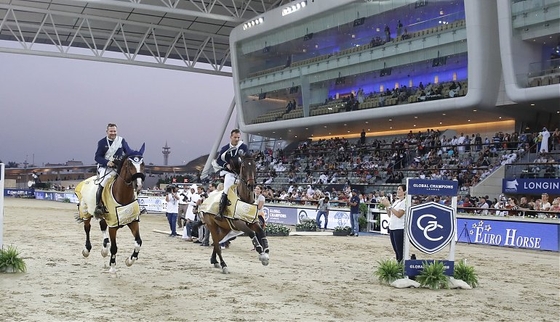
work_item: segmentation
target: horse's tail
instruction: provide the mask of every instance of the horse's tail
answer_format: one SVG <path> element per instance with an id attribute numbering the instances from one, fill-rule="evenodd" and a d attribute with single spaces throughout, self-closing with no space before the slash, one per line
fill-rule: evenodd
<path id="1" fill-rule="evenodd" d="M 74 219 L 75 219 L 77 223 L 83 223 L 84 221 L 83 217 L 82 219 L 81 217 L 79 211 L 78 213 L 74 215 Z"/>

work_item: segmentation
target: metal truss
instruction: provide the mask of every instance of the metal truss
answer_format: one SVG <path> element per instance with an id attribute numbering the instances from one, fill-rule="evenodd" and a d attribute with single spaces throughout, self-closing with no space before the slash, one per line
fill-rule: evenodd
<path id="1" fill-rule="evenodd" d="M 94 1 L 76 0 L 26 0 L 18 1 L 0 0 L 0 41 L 0 52 L 15 53 L 99 61 L 179 70 L 225 76 L 231 76 L 231 68 L 229 41 L 229 34 L 234 27 L 255 16 L 290 1 L 286 0 L 229 0 L 98 0 Z"/>

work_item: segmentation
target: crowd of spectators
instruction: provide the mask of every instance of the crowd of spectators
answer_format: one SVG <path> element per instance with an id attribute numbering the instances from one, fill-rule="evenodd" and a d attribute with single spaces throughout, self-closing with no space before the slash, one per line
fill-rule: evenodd
<path id="1" fill-rule="evenodd" d="M 421 132 L 381 139 L 372 138 L 364 143 L 344 138 L 338 138 L 301 142 L 293 151 L 287 152 L 281 149 L 260 151 L 255 153 L 259 174 L 259 182 L 266 187 L 263 193 L 268 200 L 303 204 L 308 203 L 312 204 L 324 196 L 329 196 L 331 203 L 344 204 L 347 200 L 352 187 L 363 192 L 362 199 L 367 203 L 376 203 L 378 195 L 392 193 L 398 183 L 402 183 L 406 177 L 452 180 L 457 180 L 462 195 L 467 194 L 471 187 L 483 180 L 502 165 L 513 163 L 521 156 L 528 152 L 536 153 L 536 148 L 533 143 L 536 133 L 497 133 L 492 137 L 483 138 L 478 134 L 467 135 L 463 134 L 447 137 L 438 130 L 432 129 L 425 132 Z M 496 201 L 489 204 L 490 208 L 500 203 Z M 475 207 L 483 203 L 478 199 Z"/>
<path id="2" fill-rule="evenodd" d="M 300 143 L 298 147 L 288 155 L 282 150 L 269 150 L 256 152 L 256 157 L 259 173 L 263 184 L 278 187 L 279 185 L 306 184 L 321 186 L 332 184 L 368 185 L 401 183 L 405 177 L 457 180 L 462 188 L 467 188 L 479 182 L 501 165 L 511 163 L 530 148 L 530 135 L 525 135 L 497 133 L 493 138 L 482 139 L 478 134 L 447 137 L 438 130 L 429 130 L 425 132 L 411 133 L 389 139 L 373 139 L 363 145 L 358 141 L 351 141 L 345 138 L 337 138 Z"/>
<path id="3" fill-rule="evenodd" d="M 491 199 L 487 196 L 473 197 L 466 195 L 463 199 L 458 201 L 458 207 L 463 207 L 465 212 L 470 212 L 482 215 L 509 216 L 516 216 L 532 218 L 560 218 L 560 196 L 556 197 L 551 202 L 548 193 L 543 193 L 540 197 L 528 196 L 520 196 L 522 197 L 500 195 L 499 197 Z"/>

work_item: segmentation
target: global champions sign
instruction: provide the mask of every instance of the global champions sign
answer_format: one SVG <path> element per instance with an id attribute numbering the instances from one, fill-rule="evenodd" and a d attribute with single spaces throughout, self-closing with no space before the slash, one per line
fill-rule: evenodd
<path id="1" fill-rule="evenodd" d="M 428 254 L 433 254 L 440 251 L 451 242 L 456 228 L 455 223 L 454 213 L 453 209 L 433 202 L 411 207 L 407 225 L 406 226 L 408 236 L 412 244 L 422 252 Z"/>
<path id="2" fill-rule="evenodd" d="M 502 186 L 502 192 L 510 194 L 523 194 L 536 195 L 544 193 L 554 194 L 552 195 L 560 194 L 560 179 L 503 179 Z"/>

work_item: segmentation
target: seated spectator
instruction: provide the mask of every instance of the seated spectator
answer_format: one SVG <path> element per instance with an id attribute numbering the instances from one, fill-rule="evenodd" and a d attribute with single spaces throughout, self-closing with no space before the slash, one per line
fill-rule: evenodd
<path id="1" fill-rule="evenodd" d="M 515 197 L 511 197 L 507 199 L 507 203 L 505 207 L 508 211 L 507 214 L 507 216 L 519 216 L 520 212 L 519 210 L 519 206 L 517 204 L 517 200 Z"/>
<path id="2" fill-rule="evenodd" d="M 551 204 L 551 208 L 548 210 L 556 213 L 552 214 L 549 214 L 550 218 L 560 218 L 560 197 L 556 197 Z"/>
<path id="3" fill-rule="evenodd" d="M 489 204 L 487 202 L 487 197 L 480 197 L 478 207 L 483 209 L 481 210 L 479 210 L 479 212 L 480 214 L 485 216 L 488 215 Z"/>
<path id="4" fill-rule="evenodd" d="M 289 101 L 286 107 L 286 112 L 285 112 L 286 114 L 295 109 L 296 107 L 294 103 L 291 102 L 293 101 Z M 295 100 L 294 101 L 295 103 Z"/>

